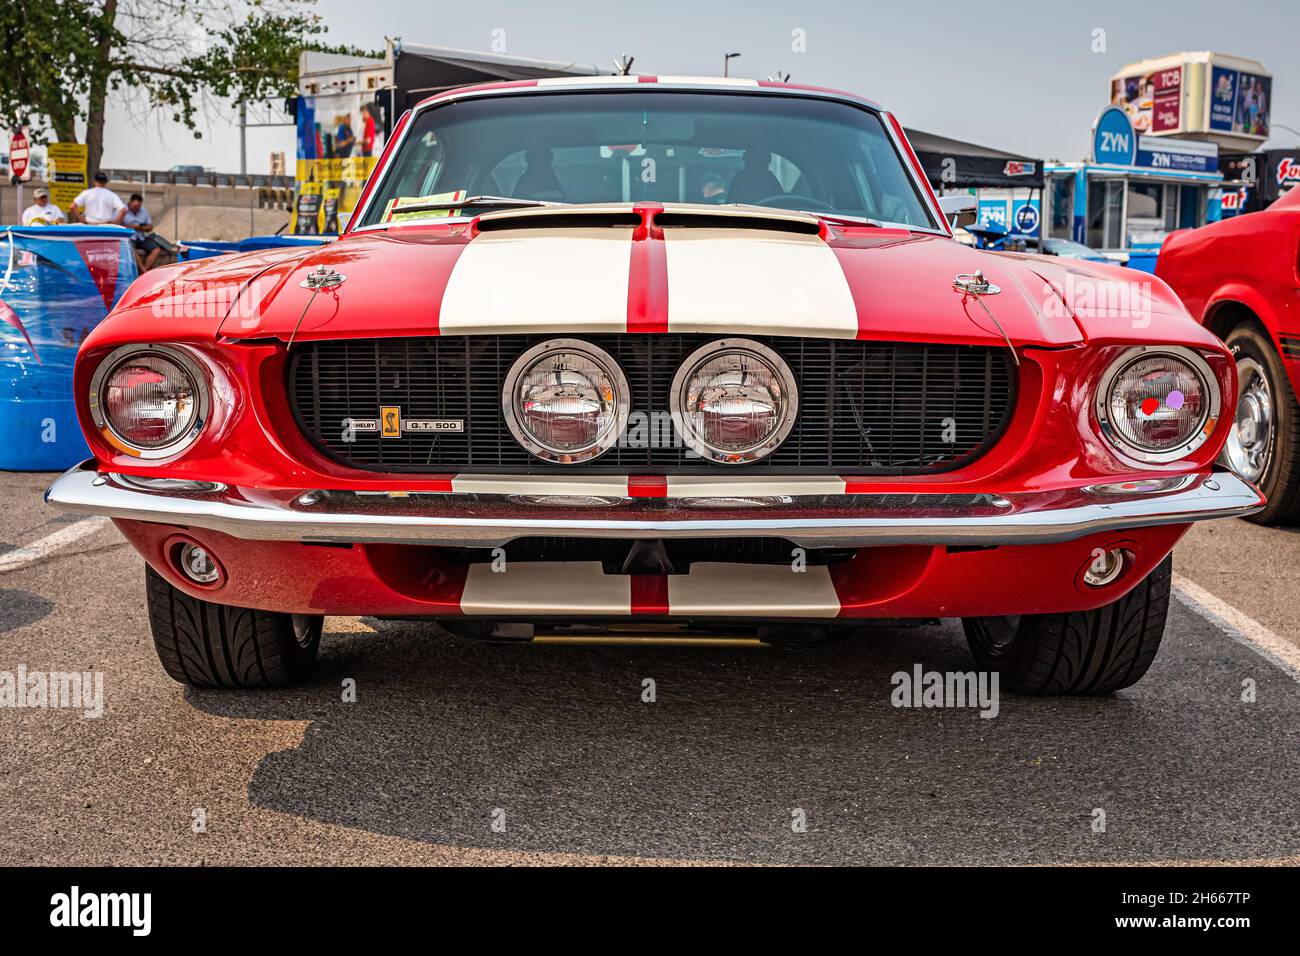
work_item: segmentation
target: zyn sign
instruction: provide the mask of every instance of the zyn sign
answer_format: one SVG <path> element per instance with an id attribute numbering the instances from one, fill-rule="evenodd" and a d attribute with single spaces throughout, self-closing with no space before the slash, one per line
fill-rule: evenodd
<path id="1" fill-rule="evenodd" d="M 1137 155 L 1137 137 L 1128 116 L 1122 108 L 1111 106 L 1101 112 L 1094 126 L 1093 159 L 1096 164 L 1127 166 L 1133 165 Z"/>

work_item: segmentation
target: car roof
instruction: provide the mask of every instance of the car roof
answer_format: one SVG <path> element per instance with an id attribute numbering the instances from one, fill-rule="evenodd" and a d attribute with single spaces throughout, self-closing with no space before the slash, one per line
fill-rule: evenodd
<path id="1" fill-rule="evenodd" d="M 414 109 L 420 109 L 432 103 L 469 97 L 527 92 L 602 90 L 650 85 L 662 86 L 666 90 L 704 90 L 708 91 L 789 93 L 828 97 L 855 102 L 881 112 L 884 108 L 875 102 L 855 94 L 830 88 L 755 79 L 710 76 L 642 75 L 568 76 L 478 84 L 442 91 L 419 102 Z"/>

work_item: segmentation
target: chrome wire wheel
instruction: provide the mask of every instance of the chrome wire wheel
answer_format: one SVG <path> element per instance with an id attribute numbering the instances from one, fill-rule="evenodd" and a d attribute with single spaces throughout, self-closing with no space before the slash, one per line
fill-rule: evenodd
<path id="1" fill-rule="evenodd" d="M 1238 401 L 1235 419 L 1224 449 L 1225 462 L 1237 473 L 1248 480 L 1259 483 L 1267 472 L 1274 442 L 1275 419 L 1272 392 L 1266 370 L 1252 357 L 1240 357 L 1237 362 L 1238 378 Z"/>

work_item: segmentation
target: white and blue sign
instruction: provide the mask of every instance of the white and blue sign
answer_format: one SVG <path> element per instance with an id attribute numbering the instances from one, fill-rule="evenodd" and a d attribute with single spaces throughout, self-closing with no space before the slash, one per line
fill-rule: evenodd
<path id="1" fill-rule="evenodd" d="M 980 198 L 978 205 L 978 223 L 981 228 L 987 228 L 991 223 L 1000 226 L 1005 229 L 1009 229 L 1007 202 L 1003 199 L 988 199 Z"/>
<path id="2" fill-rule="evenodd" d="M 1094 128 L 1093 151 L 1094 163 L 1109 165 L 1129 166 L 1134 165 L 1137 156 L 1137 137 L 1130 120 L 1124 109 L 1116 106 L 1110 106 L 1099 115 Z"/>
<path id="3" fill-rule="evenodd" d="M 1032 236 L 1038 235 L 1041 216 L 1038 202 L 1031 200 L 1014 202 L 1013 227 L 1014 232 L 1021 235 Z"/>
<path id="4" fill-rule="evenodd" d="M 1218 148 L 1217 144 L 1143 136 L 1138 139 L 1138 153 L 1135 165 L 1157 169 L 1204 173 L 1216 172 L 1218 168 Z"/>
<path id="5" fill-rule="evenodd" d="M 1218 171 L 1218 149 L 1217 144 L 1171 139 L 1160 136 L 1137 135 L 1126 112 L 1120 107 L 1110 106 L 1100 114 L 1094 128 L 1093 149 L 1094 161 L 1097 165 L 1140 167 L 1183 172 L 1212 173 Z"/>

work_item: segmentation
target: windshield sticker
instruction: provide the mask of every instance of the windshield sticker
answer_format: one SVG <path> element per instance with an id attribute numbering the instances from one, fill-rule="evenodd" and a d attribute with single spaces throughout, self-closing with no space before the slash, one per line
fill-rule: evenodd
<path id="1" fill-rule="evenodd" d="M 450 192 L 414 197 L 398 197 L 388 202 L 382 220 L 383 223 L 409 221 L 423 219 L 446 217 L 459 213 L 459 209 L 451 208 L 434 210 L 412 207 L 425 207 L 432 204 L 450 203 L 464 200 L 468 196 L 465 189 Z"/>

